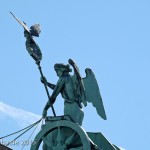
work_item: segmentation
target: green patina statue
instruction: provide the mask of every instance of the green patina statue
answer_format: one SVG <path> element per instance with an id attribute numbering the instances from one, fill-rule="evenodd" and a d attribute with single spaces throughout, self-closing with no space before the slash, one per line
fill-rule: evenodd
<path id="1" fill-rule="evenodd" d="M 112 144 L 105 138 L 101 132 L 94 133 L 92 132 L 87 132 L 81 127 L 84 115 L 82 108 L 83 106 L 87 107 L 87 102 L 91 102 L 96 109 L 99 116 L 105 120 L 106 120 L 106 116 L 102 100 L 97 82 L 94 74 L 92 70 L 88 68 L 85 69 L 86 77 L 82 78 L 80 74 L 77 66 L 73 60 L 69 59 L 67 66 L 61 63 L 54 64 L 54 68 L 59 78 L 58 82 L 55 84 L 49 83 L 44 76 L 41 68 L 40 63 L 42 59 L 42 55 L 41 51 L 39 47 L 34 40 L 32 36 L 39 36 L 40 31 L 39 24 L 36 24 L 30 27 L 30 31 L 25 23 L 19 20 L 11 13 L 16 20 L 23 26 L 24 30 L 24 35 L 26 39 L 26 48 L 30 55 L 35 61 L 38 66 L 41 76 L 41 81 L 44 85 L 48 97 L 48 101 L 44 107 L 42 115 L 45 119 L 45 123 L 40 131 L 36 136 L 32 145 L 31 146 L 30 150 L 38 150 L 42 142 L 43 144 L 42 149 L 45 150 L 120 150 L 118 147 Z M 59 93 L 61 93 L 62 97 L 64 100 L 64 116 L 56 116 L 53 105 Z M 54 116 L 47 116 L 47 111 L 51 106 Z M 50 97 L 47 86 L 53 90 L 51 97 Z M 70 75 L 71 70 L 72 72 L 71 66 L 73 69 L 75 74 Z"/>
<path id="2" fill-rule="evenodd" d="M 69 115 L 74 122 L 79 124 L 80 126 L 82 123 L 84 114 L 83 113 L 82 108 L 82 104 L 84 104 L 84 106 L 87 106 L 87 101 L 92 102 L 95 107 L 96 107 L 99 114 L 103 119 L 106 119 L 106 117 L 102 101 L 98 87 L 95 77 L 91 69 L 86 69 L 86 77 L 82 79 L 80 75 L 79 70 L 73 60 L 69 59 L 69 64 L 66 65 L 62 64 L 55 64 L 54 67 L 55 70 L 59 79 L 56 85 L 50 83 L 46 81 L 46 77 L 41 79 L 42 83 L 46 83 L 46 85 L 52 89 L 53 89 L 53 92 L 45 107 L 43 111 L 43 117 L 46 117 L 48 108 L 53 105 L 59 93 L 61 93 L 61 94 L 64 99 L 64 115 Z M 74 69 L 74 75 L 72 76 L 68 73 L 72 71 L 72 69 L 70 68 L 70 64 Z"/>
<path id="3" fill-rule="evenodd" d="M 29 53 L 36 62 L 40 71 L 41 75 L 41 81 L 44 85 L 48 96 L 48 101 L 44 107 L 42 115 L 45 120 L 45 125 L 42 126 L 42 130 L 39 133 L 35 138 L 35 144 L 31 145 L 31 150 L 38 150 L 41 142 L 43 141 L 43 145 L 42 149 L 45 150 L 102 150 L 100 149 L 107 150 L 119 150 L 119 148 L 109 142 L 100 132 L 98 133 L 85 132 L 81 127 L 84 116 L 84 113 L 82 109 L 83 106 L 87 107 L 87 102 L 91 102 L 96 109 L 99 116 L 106 120 L 106 116 L 102 100 L 97 82 L 94 74 L 92 70 L 88 68 L 85 69 L 86 77 L 82 78 L 79 71 L 78 67 L 72 59 L 69 59 L 67 65 L 61 63 L 57 63 L 53 66 L 59 79 L 56 84 L 49 83 L 43 74 L 40 66 L 40 62 L 42 58 L 42 54 L 40 49 L 34 40 L 32 36 L 39 35 L 39 29 L 37 30 L 32 27 L 29 33 L 26 29 L 24 32 L 24 35 L 26 39 L 26 48 Z M 56 116 L 53 106 L 54 103 L 60 93 L 61 93 L 62 97 L 64 100 L 64 116 Z M 52 106 L 54 117 L 47 117 L 47 110 Z M 51 88 L 53 91 L 51 96 L 49 95 L 47 87 Z M 72 71 L 71 66 L 73 69 L 75 74 L 71 75 L 70 74 Z M 34 29 L 34 32 L 30 32 L 33 30 Z"/>
<path id="4" fill-rule="evenodd" d="M 64 115 L 69 115 L 73 121 L 81 125 L 82 123 L 83 117 L 84 115 L 82 110 L 82 106 L 81 102 L 83 101 L 79 98 L 78 99 L 78 94 L 81 94 L 76 91 L 78 90 L 74 83 L 76 81 L 70 76 L 69 72 L 71 72 L 71 69 L 69 65 L 59 64 L 55 64 L 54 67 L 58 77 L 59 77 L 59 79 L 56 85 L 51 84 L 47 82 L 48 88 L 49 86 L 52 90 L 53 88 L 53 92 L 45 107 L 43 111 L 43 117 L 46 117 L 47 109 L 51 106 L 52 106 L 55 101 L 56 98 L 59 93 L 61 93 L 62 97 L 63 97 L 65 102 L 64 103 Z"/>
<path id="5" fill-rule="evenodd" d="M 59 79 L 56 85 L 53 84 L 48 82 L 47 81 L 45 77 L 41 78 L 41 81 L 53 90 L 53 92 L 50 98 L 46 104 L 43 111 L 43 115 L 44 119 L 46 117 L 48 108 L 52 106 L 54 103 L 59 93 L 61 93 L 62 96 L 64 100 L 64 115 L 69 117 L 73 122 L 81 126 L 83 120 L 84 114 L 82 109 L 83 105 L 87 107 L 87 101 L 93 103 L 93 104 L 96 108 L 99 115 L 104 119 L 106 119 L 106 115 L 104 109 L 97 82 L 93 73 L 91 69 L 88 68 L 84 71 L 86 72 L 86 76 L 85 78 L 81 78 L 78 67 L 72 59 L 69 59 L 69 64 L 65 65 L 60 63 L 54 64 L 54 68 Z M 75 145 L 76 149 L 77 150 L 83 149 L 79 135 L 73 130 L 71 130 L 65 127 L 61 128 L 59 128 L 56 130 L 47 135 L 46 137 L 42 138 L 44 142 L 43 148 L 44 150 L 51 149 L 53 146 L 58 144 L 59 143 L 51 144 L 47 144 L 49 143 L 53 143 L 53 139 L 57 139 L 58 135 L 61 137 L 61 141 L 64 141 L 61 143 L 65 143 L 67 142 L 69 137 L 69 141 L 66 146 L 65 144 L 66 150 L 71 144 L 71 146 Z M 90 141 L 91 145 L 93 145 L 93 150 L 94 150 L 98 149 L 97 145 Z M 72 66 L 74 70 L 74 74 L 73 76 L 69 74 L 72 70 L 70 67 L 70 65 Z M 58 146 L 54 148 L 57 150 L 58 149 L 59 150 Z M 76 145 L 79 145 L 77 149 Z M 69 136 L 68 134 L 69 131 Z"/>

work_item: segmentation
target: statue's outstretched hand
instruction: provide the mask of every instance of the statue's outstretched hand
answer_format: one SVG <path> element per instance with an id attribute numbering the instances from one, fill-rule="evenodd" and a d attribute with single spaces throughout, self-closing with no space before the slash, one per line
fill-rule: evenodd
<path id="1" fill-rule="evenodd" d="M 45 118 L 47 115 L 47 110 L 45 109 L 43 109 L 42 117 Z"/>
<path id="2" fill-rule="evenodd" d="M 40 78 L 41 81 L 44 85 L 44 83 L 47 84 L 47 81 L 45 77 L 44 76 Z"/>

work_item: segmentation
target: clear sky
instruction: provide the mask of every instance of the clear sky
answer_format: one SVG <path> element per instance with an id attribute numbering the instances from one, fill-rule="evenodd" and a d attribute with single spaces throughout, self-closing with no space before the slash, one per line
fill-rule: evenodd
<path id="1" fill-rule="evenodd" d="M 95 109 L 91 104 L 84 108 L 85 115 L 83 127 L 87 131 L 102 132 L 109 141 L 127 150 L 146 150 L 150 149 L 149 140 L 150 142 L 150 108 L 150 70 L 149 66 L 150 62 L 150 0 L 70 0 L 46 0 L 42 1 L 32 0 L 1 0 L 0 7 L 0 17 L 1 51 L 0 67 L 1 65 L 0 82 L 0 137 L 4 135 L 22 128 L 36 121 L 42 113 L 42 110 L 47 100 L 46 94 L 43 86 L 40 82 L 40 75 L 36 65 L 25 49 L 25 39 L 23 35 L 23 29 L 14 19 L 8 11 L 11 11 L 21 20 L 26 22 L 29 27 L 36 23 L 40 23 L 42 32 L 39 38 L 35 38 L 43 53 L 43 59 L 41 63 L 44 74 L 49 82 L 56 83 L 58 79 L 53 68 L 54 63 L 67 63 L 69 58 L 74 59 L 78 66 L 83 77 L 85 76 L 84 68 L 88 67 L 92 69 L 96 76 L 100 89 L 108 120 L 104 121 L 97 115 Z M 58 115 L 63 114 L 63 99 L 59 96 L 54 107 Z M 30 134 L 28 133 L 22 140 L 27 139 Z M 16 145 L 15 150 L 21 150 Z M 47 114 L 52 115 L 51 109 Z M 30 149 L 27 146 L 25 150 Z"/>

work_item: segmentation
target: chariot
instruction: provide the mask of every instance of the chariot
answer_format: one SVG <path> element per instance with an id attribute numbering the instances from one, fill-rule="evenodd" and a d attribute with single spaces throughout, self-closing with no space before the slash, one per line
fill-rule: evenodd
<path id="1" fill-rule="evenodd" d="M 56 117 L 46 117 L 44 126 L 43 124 L 42 127 L 42 128 L 36 136 L 32 145 L 30 149 L 31 150 L 40 150 L 40 148 L 41 146 L 43 150 L 119 150 L 121 149 L 112 144 L 105 138 L 101 132 L 94 133 L 92 132 L 87 132 L 78 124 L 73 122 L 71 118 L 68 116 L 58 116 Z"/>

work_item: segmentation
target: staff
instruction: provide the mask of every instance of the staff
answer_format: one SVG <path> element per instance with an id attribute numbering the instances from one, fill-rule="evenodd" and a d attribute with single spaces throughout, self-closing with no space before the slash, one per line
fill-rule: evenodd
<path id="1" fill-rule="evenodd" d="M 26 39 L 26 48 L 30 55 L 35 61 L 38 66 L 38 68 L 40 72 L 41 78 L 45 78 L 44 77 L 41 66 L 40 67 L 40 63 L 42 59 L 42 53 L 39 47 L 35 41 L 34 42 L 33 36 L 39 37 L 40 31 L 41 33 L 40 26 L 39 24 L 36 24 L 30 27 L 30 31 L 28 28 L 25 23 L 21 21 L 11 12 L 10 12 L 12 15 L 17 21 L 18 22 L 23 26 L 24 30 L 24 35 Z M 44 86 L 49 100 L 50 100 L 50 95 L 48 91 L 48 89 L 46 83 L 47 82 L 44 82 Z M 53 115 L 56 116 L 56 114 L 53 106 L 51 107 L 52 109 Z"/>

